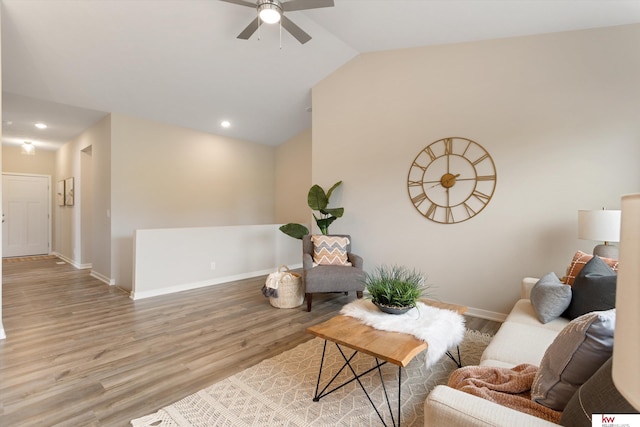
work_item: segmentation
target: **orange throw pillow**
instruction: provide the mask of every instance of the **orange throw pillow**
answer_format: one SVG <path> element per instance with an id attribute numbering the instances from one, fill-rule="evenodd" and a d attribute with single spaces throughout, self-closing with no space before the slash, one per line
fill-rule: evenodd
<path id="1" fill-rule="evenodd" d="M 567 270 L 567 273 L 565 277 L 563 277 L 562 282 L 569 285 L 573 285 L 575 279 L 585 265 L 589 261 L 593 258 L 593 255 L 587 254 L 581 251 L 577 251 L 572 260 L 570 265 Z M 600 257 L 607 265 L 617 272 L 618 268 L 618 260 L 609 258 Z"/>

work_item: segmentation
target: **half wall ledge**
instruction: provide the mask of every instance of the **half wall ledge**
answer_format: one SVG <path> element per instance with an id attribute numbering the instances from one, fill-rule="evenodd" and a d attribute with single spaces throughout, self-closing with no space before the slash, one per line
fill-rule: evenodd
<path id="1" fill-rule="evenodd" d="M 280 224 L 259 225 L 152 229 L 137 229 L 134 236 L 133 284 L 130 297 L 135 300 L 162 295 L 264 275 L 277 270 L 280 265 L 287 265 L 290 269 L 301 268 L 301 241 L 287 236 L 279 230 Z"/>

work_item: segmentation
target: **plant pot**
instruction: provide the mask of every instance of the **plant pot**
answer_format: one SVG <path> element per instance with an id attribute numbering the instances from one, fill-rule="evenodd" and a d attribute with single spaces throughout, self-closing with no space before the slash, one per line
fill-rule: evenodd
<path id="1" fill-rule="evenodd" d="M 394 307 L 388 306 L 381 304 L 376 301 L 372 301 L 374 305 L 375 305 L 382 311 L 389 314 L 393 314 L 397 315 L 399 314 L 403 314 L 415 307 L 415 305 L 404 307 Z"/>

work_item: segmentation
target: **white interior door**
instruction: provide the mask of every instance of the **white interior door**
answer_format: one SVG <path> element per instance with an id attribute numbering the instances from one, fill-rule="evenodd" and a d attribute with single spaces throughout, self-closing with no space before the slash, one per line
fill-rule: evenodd
<path id="1" fill-rule="evenodd" d="M 3 229 L 2 256 L 7 257 L 47 254 L 49 253 L 50 225 L 49 215 L 50 207 L 49 183 L 51 179 L 47 176 L 38 176 L 3 174 L 2 193 L 2 225 Z"/>

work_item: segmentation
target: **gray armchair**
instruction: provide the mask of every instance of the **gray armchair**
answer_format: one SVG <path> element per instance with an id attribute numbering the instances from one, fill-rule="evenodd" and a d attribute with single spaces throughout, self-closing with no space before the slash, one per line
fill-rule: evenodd
<path id="1" fill-rule="evenodd" d="M 311 311 L 313 293 L 345 292 L 356 291 L 357 298 L 362 298 L 365 286 L 364 282 L 363 261 L 362 257 L 351 253 L 351 244 L 347 245 L 347 257 L 353 266 L 329 265 L 318 265 L 313 268 L 313 245 L 310 235 L 304 235 L 303 240 L 303 276 L 304 280 L 307 304 L 307 311 Z M 349 238 L 349 243 L 351 241 L 350 235 L 335 235 Z"/>

